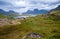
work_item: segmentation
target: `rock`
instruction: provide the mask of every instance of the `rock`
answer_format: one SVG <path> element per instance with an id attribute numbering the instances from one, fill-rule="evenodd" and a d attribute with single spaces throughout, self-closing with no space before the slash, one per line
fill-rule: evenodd
<path id="1" fill-rule="evenodd" d="M 10 25 L 14 25 L 21 24 L 21 22 L 20 21 L 16 19 L 17 20 L 13 20 L 6 18 L 0 18 L 0 24 L 1 26 Z"/>
<path id="2" fill-rule="evenodd" d="M 39 34 L 35 33 L 29 33 L 27 36 L 30 38 L 42 38 L 43 36 Z"/>

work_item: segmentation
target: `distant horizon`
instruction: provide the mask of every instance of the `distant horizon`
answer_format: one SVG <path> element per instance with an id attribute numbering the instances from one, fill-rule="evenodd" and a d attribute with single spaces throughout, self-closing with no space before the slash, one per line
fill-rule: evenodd
<path id="1" fill-rule="evenodd" d="M 20 14 L 29 10 L 39 9 L 40 11 L 41 9 L 50 10 L 56 8 L 59 4 L 60 6 L 60 0 L 0 0 L 0 9 L 2 9 L 6 11 L 12 10 L 19 13 Z"/>

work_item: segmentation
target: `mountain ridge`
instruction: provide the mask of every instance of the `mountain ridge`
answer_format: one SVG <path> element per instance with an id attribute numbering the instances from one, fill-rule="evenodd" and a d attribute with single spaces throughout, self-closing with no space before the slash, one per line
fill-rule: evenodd
<path id="1" fill-rule="evenodd" d="M 0 14 L 7 15 L 9 15 L 15 13 L 15 14 L 18 13 L 12 10 L 6 11 L 5 11 L 2 9 L 0 9 Z"/>
<path id="2" fill-rule="evenodd" d="M 34 11 L 30 10 L 27 10 L 29 11 L 22 13 L 25 14 L 44 14 L 48 12 L 48 11 L 43 9 L 39 10 L 37 9 L 32 10 Z"/>
<path id="3" fill-rule="evenodd" d="M 60 5 L 57 6 L 57 7 L 51 10 L 50 11 L 50 12 L 55 11 L 56 11 L 60 10 Z"/>

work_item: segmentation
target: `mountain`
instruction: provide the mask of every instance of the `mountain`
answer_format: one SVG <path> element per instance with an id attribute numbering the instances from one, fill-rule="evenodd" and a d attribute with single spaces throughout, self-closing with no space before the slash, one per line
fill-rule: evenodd
<path id="1" fill-rule="evenodd" d="M 52 14 L 56 14 L 60 15 L 60 5 L 57 6 L 57 7 L 49 11 L 51 12 L 48 13 Z"/>
<path id="2" fill-rule="evenodd" d="M 10 10 L 6 13 L 10 14 L 17 13 L 14 11 Z"/>
<path id="3" fill-rule="evenodd" d="M 31 10 L 27 10 L 29 11 L 22 13 L 25 14 L 36 14 L 34 15 L 39 14 L 43 14 L 49 12 L 47 10 L 41 9 L 43 10 L 34 9 L 33 11 Z"/>
<path id="4" fill-rule="evenodd" d="M 7 12 L 1 9 L 0 10 L 0 14 L 6 15 L 7 13 Z"/>
<path id="5" fill-rule="evenodd" d="M 12 10 L 6 11 L 5 11 L 1 9 L 0 10 L 0 14 L 7 15 L 14 14 L 18 13 Z"/>
<path id="6" fill-rule="evenodd" d="M 52 11 L 59 11 L 60 10 L 60 6 L 59 4 L 56 8 L 51 10 Z"/>

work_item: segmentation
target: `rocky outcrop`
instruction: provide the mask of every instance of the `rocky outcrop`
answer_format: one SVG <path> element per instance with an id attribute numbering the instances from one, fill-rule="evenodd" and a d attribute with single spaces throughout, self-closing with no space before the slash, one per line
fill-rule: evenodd
<path id="1" fill-rule="evenodd" d="M 35 33 L 28 33 L 28 34 L 22 37 L 22 39 L 29 38 L 27 39 L 31 39 L 34 38 L 39 39 L 45 36 L 43 36 L 43 35 Z"/>
<path id="2" fill-rule="evenodd" d="M 13 20 L 6 18 L 0 18 L 0 25 L 4 26 L 5 25 L 14 25 L 21 24 L 17 19 Z"/>
<path id="3" fill-rule="evenodd" d="M 43 36 L 39 34 L 35 33 L 29 33 L 27 36 L 31 38 L 42 38 Z"/>

